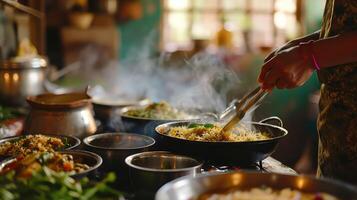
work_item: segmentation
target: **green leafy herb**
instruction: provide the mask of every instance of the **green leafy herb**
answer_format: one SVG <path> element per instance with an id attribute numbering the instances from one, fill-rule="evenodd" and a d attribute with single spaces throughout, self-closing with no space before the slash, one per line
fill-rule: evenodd
<path id="1" fill-rule="evenodd" d="M 45 152 L 41 154 L 38 159 L 39 163 L 42 165 L 46 164 L 49 159 L 53 158 L 53 154 L 48 152 Z"/>
<path id="2" fill-rule="evenodd" d="M 6 107 L 0 106 L 0 121 L 6 120 L 18 116 L 18 114 L 15 109 L 10 108 Z"/>
<path id="3" fill-rule="evenodd" d="M 66 173 L 62 172 L 55 172 L 44 166 L 42 170 L 34 174 L 31 178 L 27 179 L 16 178 L 14 171 L 0 177 L 0 200 L 18 200 L 22 199 L 33 200 L 55 200 L 59 199 L 64 200 L 85 200 L 114 199 L 118 200 L 122 197 L 122 193 L 108 186 L 108 183 L 115 181 L 115 173 L 109 173 L 105 179 L 97 183 L 90 182 L 87 177 L 77 181 L 75 180 Z"/>
<path id="4" fill-rule="evenodd" d="M 209 123 L 203 124 L 191 123 L 193 124 L 188 125 L 188 128 L 196 128 L 200 127 L 207 128 L 213 128 L 214 126 L 214 125 Z"/>
<path id="5" fill-rule="evenodd" d="M 196 128 L 200 126 L 200 124 L 193 123 L 189 125 L 188 128 Z"/>
<path id="6" fill-rule="evenodd" d="M 212 124 L 206 123 L 208 124 L 204 124 L 204 127 L 207 128 L 213 128 L 215 126 Z"/>

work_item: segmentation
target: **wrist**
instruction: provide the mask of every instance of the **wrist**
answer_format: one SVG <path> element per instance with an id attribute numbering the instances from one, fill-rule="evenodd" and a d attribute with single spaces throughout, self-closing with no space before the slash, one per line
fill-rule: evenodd
<path id="1" fill-rule="evenodd" d="M 314 53 L 313 47 L 314 41 L 311 40 L 307 42 L 303 42 L 299 43 L 299 49 L 298 47 L 300 58 L 309 63 L 310 68 L 311 68 L 318 71 L 320 70 L 320 66 L 318 61 Z"/>

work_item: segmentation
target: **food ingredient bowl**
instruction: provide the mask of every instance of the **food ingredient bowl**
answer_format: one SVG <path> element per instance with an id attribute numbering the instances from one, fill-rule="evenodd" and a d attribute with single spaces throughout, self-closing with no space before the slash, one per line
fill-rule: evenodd
<path id="1" fill-rule="evenodd" d="M 135 100 L 122 100 L 110 98 L 100 97 L 93 97 L 92 104 L 93 102 L 93 108 L 95 113 L 95 117 L 102 121 L 102 122 L 106 122 L 110 120 L 116 116 L 120 111 L 123 107 L 139 105 L 144 105 L 151 101 L 147 100 L 149 99 Z"/>
<path id="2" fill-rule="evenodd" d="M 203 174 L 196 177 L 184 177 L 175 180 L 167 184 L 160 188 L 156 195 L 155 200 L 193 200 L 197 199 L 200 195 L 219 192 L 223 193 L 233 189 L 244 190 L 248 190 L 252 188 L 269 187 L 275 190 L 280 190 L 286 188 L 298 190 L 304 192 L 315 194 L 321 192 L 327 193 L 335 196 L 340 200 L 348 200 L 357 199 L 357 190 L 355 187 L 336 181 L 322 179 L 306 176 L 300 176 L 276 174 L 271 173 L 249 172 L 231 172 L 229 173 L 213 173 Z"/>
<path id="3" fill-rule="evenodd" d="M 64 154 L 68 154 L 72 156 L 73 157 L 73 161 L 78 163 L 85 164 L 89 166 L 89 168 L 81 172 L 70 175 L 74 178 L 81 178 L 89 176 L 94 176 L 95 172 L 102 163 L 102 158 L 98 155 L 94 153 L 86 151 L 78 150 L 66 150 L 59 153 Z M 0 162 L 0 173 L 6 167 L 17 161 L 17 159 L 15 158 L 10 158 Z"/>
<path id="4" fill-rule="evenodd" d="M 106 172 L 115 171 L 117 175 L 117 180 L 123 183 L 128 182 L 128 168 L 125 164 L 125 157 L 141 152 L 147 151 L 155 144 L 155 140 L 152 138 L 147 136 L 135 134 L 125 133 L 105 133 L 101 134 L 98 134 L 87 137 L 83 140 L 84 146 L 86 150 L 96 153 L 103 158 L 103 165 L 100 170 Z"/>
<path id="5" fill-rule="evenodd" d="M 135 188 L 135 193 L 143 198 L 152 198 L 157 190 L 164 184 L 179 177 L 187 175 L 195 176 L 197 174 L 201 171 L 202 162 L 196 160 L 192 158 L 163 151 L 154 151 L 148 152 L 140 153 L 130 156 L 125 159 L 126 164 L 129 166 L 130 180 L 133 188 Z"/>
<path id="6" fill-rule="evenodd" d="M 63 147 L 65 148 L 57 149 L 55 150 L 68 150 L 77 148 L 81 143 L 80 139 L 77 139 L 79 138 L 73 136 L 59 135 L 42 134 L 38 134 L 38 135 L 42 135 L 44 136 L 57 138 L 61 139 L 65 146 Z M 19 140 L 27 136 L 15 136 L 13 137 L 9 137 L 1 139 L 0 140 L 0 145 L 6 142 L 10 142 L 11 143 Z M 0 155 L 0 161 L 8 157 L 4 155 Z"/>
<path id="7" fill-rule="evenodd" d="M 130 116 L 126 114 L 128 111 L 143 108 L 143 106 L 129 106 L 121 109 L 119 113 L 125 130 L 126 132 L 130 132 L 140 134 L 147 135 L 151 137 L 155 138 L 155 127 L 161 124 L 163 124 L 169 122 L 177 122 L 185 120 L 189 120 L 187 119 L 155 119 L 139 117 Z M 199 118 L 195 115 L 193 115 L 188 118 Z"/>

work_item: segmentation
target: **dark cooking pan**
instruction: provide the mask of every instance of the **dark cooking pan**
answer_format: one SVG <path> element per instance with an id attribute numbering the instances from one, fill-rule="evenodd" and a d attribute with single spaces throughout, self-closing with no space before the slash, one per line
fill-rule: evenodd
<path id="1" fill-rule="evenodd" d="M 287 135 L 287 130 L 282 127 L 282 121 L 277 117 L 271 117 L 258 122 L 249 122 L 253 129 L 257 131 L 270 133 L 273 137 L 271 139 L 259 141 L 233 142 L 221 142 L 223 141 L 215 142 L 193 141 L 172 137 L 165 134 L 171 127 L 186 126 L 190 123 L 190 121 L 178 122 L 171 122 L 160 125 L 155 128 L 156 136 L 155 138 L 158 143 L 160 149 L 190 156 L 206 161 L 212 164 L 237 165 L 247 165 L 258 162 L 266 158 L 272 154 L 276 148 L 279 140 Z"/>
<path id="2" fill-rule="evenodd" d="M 185 121 L 189 119 L 158 119 L 146 118 L 130 116 L 125 114 L 129 110 L 141 108 L 143 106 L 127 106 L 129 107 L 125 107 L 120 110 L 120 116 L 124 127 L 124 131 L 127 132 L 146 135 L 152 137 L 156 136 L 155 135 L 155 130 L 154 130 L 158 125 L 170 122 L 174 122 Z M 198 117 L 194 116 L 196 120 Z"/>

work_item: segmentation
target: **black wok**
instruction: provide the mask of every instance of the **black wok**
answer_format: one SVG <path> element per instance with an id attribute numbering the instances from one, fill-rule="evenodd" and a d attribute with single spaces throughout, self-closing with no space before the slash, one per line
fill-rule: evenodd
<path id="1" fill-rule="evenodd" d="M 217 142 L 193 141 L 172 137 L 165 134 L 171 127 L 182 126 L 186 126 L 190 123 L 189 121 L 179 122 L 172 122 L 159 125 L 155 129 L 156 134 L 155 139 L 158 143 L 160 150 L 164 150 L 186 155 L 199 159 L 201 159 L 211 164 L 228 165 L 247 165 L 258 162 L 266 158 L 272 154 L 276 148 L 280 139 L 286 136 L 288 132 L 286 129 L 282 128 L 282 121 L 277 117 L 271 117 L 258 122 L 249 122 L 256 131 L 271 133 L 272 138 L 267 140 L 257 141 L 235 142 L 223 142 L 221 141 Z"/>

